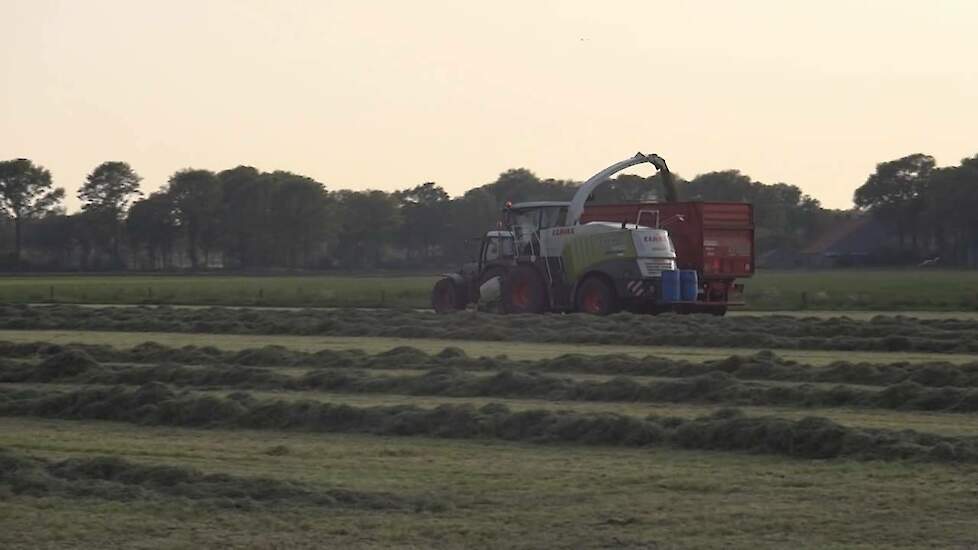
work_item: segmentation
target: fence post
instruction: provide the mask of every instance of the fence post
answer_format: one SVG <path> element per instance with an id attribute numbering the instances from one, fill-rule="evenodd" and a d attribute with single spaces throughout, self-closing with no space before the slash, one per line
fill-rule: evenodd
<path id="1" fill-rule="evenodd" d="M 803 309 L 807 309 L 808 303 L 808 299 L 807 292 L 802 292 L 801 295 L 801 308 Z"/>
<path id="2" fill-rule="evenodd" d="M 54 300 L 54 287 L 52 284 L 49 288 L 49 300 L 53 302 Z"/>
<path id="3" fill-rule="evenodd" d="M 384 307 L 385 303 L 385 291 L 383 290 L 381 290 L 381 300 L 380 298 L 381 307 Z"/>

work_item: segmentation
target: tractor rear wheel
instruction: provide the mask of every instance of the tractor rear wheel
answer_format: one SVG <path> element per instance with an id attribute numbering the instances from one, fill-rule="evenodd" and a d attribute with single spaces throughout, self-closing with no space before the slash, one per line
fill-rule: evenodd
<path id="1" fill-rule="evenodd" d="M 614 313 L 618 311 L 617 299 L 613 289 L 603 278 L 591 276 L 584 280 L 579 287 L 577 291 L 575 300 L 576 310 L 580 312 L 597 315 L 606 315 Z"/>
<path id="2" fill-rule="evenodd" d="M 436 313 L 442 314 L 454 312 L 465 308 L 465 302 L 461 295 L 461 289 L 459 289 L 451 278 L 446 277 L 438 281 L 433 288 L 431 300 L 432 306 Z"/>
<path id="3" fill-rule="evenodd" d="M 543 280 L 534 268 L 524 265 L 520 265 L 509 271 L 503 279 L 502 294 L 502 301 L 504 312 L 512 314 L 543 313 L 547 306 L 547 298 Z"/>

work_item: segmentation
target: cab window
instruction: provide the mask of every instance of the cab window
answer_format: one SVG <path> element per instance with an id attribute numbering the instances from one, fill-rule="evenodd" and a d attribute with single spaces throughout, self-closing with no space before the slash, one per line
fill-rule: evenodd
<path id="1" fill-rule="evenodd" d="M 496 237 L 492 237 L 488 239 L 486 244 L 484 257 L 487 262 L 497 259 L 499 256 L 499 239 Z"/>
<path id="2" fill-rule="evenodd" d="M 566 207 L 548 207 L 542 209 L 541 213 L 540 226 L 541 229 L 564 226 L 565 224 L 567 209 Z"/>
<path id="3" fill-rule="evenodd" d="M 502 258 L 512 258 L 515 254 L 513 239 L 508 237 L 500 237 L 494 236 L 487 239 L 484 250 L 483 257 L 483 262 L 486 263 Z"/>
<path id="4" fill-rule="evenodd" d="M 539 212 L 536 210 L 523 210 L 514 212 L 511 218 L 511 223 L 513 228 L 516 233 L 518 238 L 522 239 L 526 238 L 537 230 L 539 226 Z"/>
<path id="5" fill-rule="evenodd" d="M 513 238 L 509 237 L 504 237 L 500 239 L 500 255 L 503 257 L 511 257 L 515 256 L 515 249 L 514 242 Z"/>

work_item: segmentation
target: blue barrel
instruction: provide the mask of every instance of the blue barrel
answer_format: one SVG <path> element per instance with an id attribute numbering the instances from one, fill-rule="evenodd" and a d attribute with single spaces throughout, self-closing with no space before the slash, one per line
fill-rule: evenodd
<path id="1" fill-rule="evenodd" d="M 680 282 L 680 290 L 681 300 L 691 302 L 696 301 L 698 293 L 698 278 L 696 270 L 680 270 L 679 274 Z"/>
<path id="2" fill-rule="evenodd" d="M 680 301 L 681 296 L 680 285 L 680 272 L 676 270 L 663 270 L 661 273 L 661 300 L 666 303 L 670 303 Z"/>

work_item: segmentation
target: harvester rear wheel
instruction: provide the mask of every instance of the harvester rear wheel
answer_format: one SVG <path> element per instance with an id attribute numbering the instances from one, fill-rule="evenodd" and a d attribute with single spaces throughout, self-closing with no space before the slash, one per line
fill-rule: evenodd
<path id="1" fill-rule="evenodd" d="M 446 277 L 438 281 L 433 288 L 431 300 L 432 306 L 436 313 L 442 314 L 454 312 L 465 308 L 465 302 L 462 298 L 461 291 L 452 279 Z"/>
<path id="2" fill-rule="evenodd" d="M 510 314 L 541 313 L 547 308 L 547 298 L 542 278 L 533 267 L 522 265 L 511 269 L 503 279 L 502 294 L 503 311 Z"/>
<path id="3" fill-rule="evenodd" d="M 580 312 L 597 315 L 607 315 L 618 311 L 617 299 L 613 289 L 606 281 L 599 277 L 591 276 L 584 280 L 579 287 L 577 291 L 575 300 L 576 310 Z"/>

